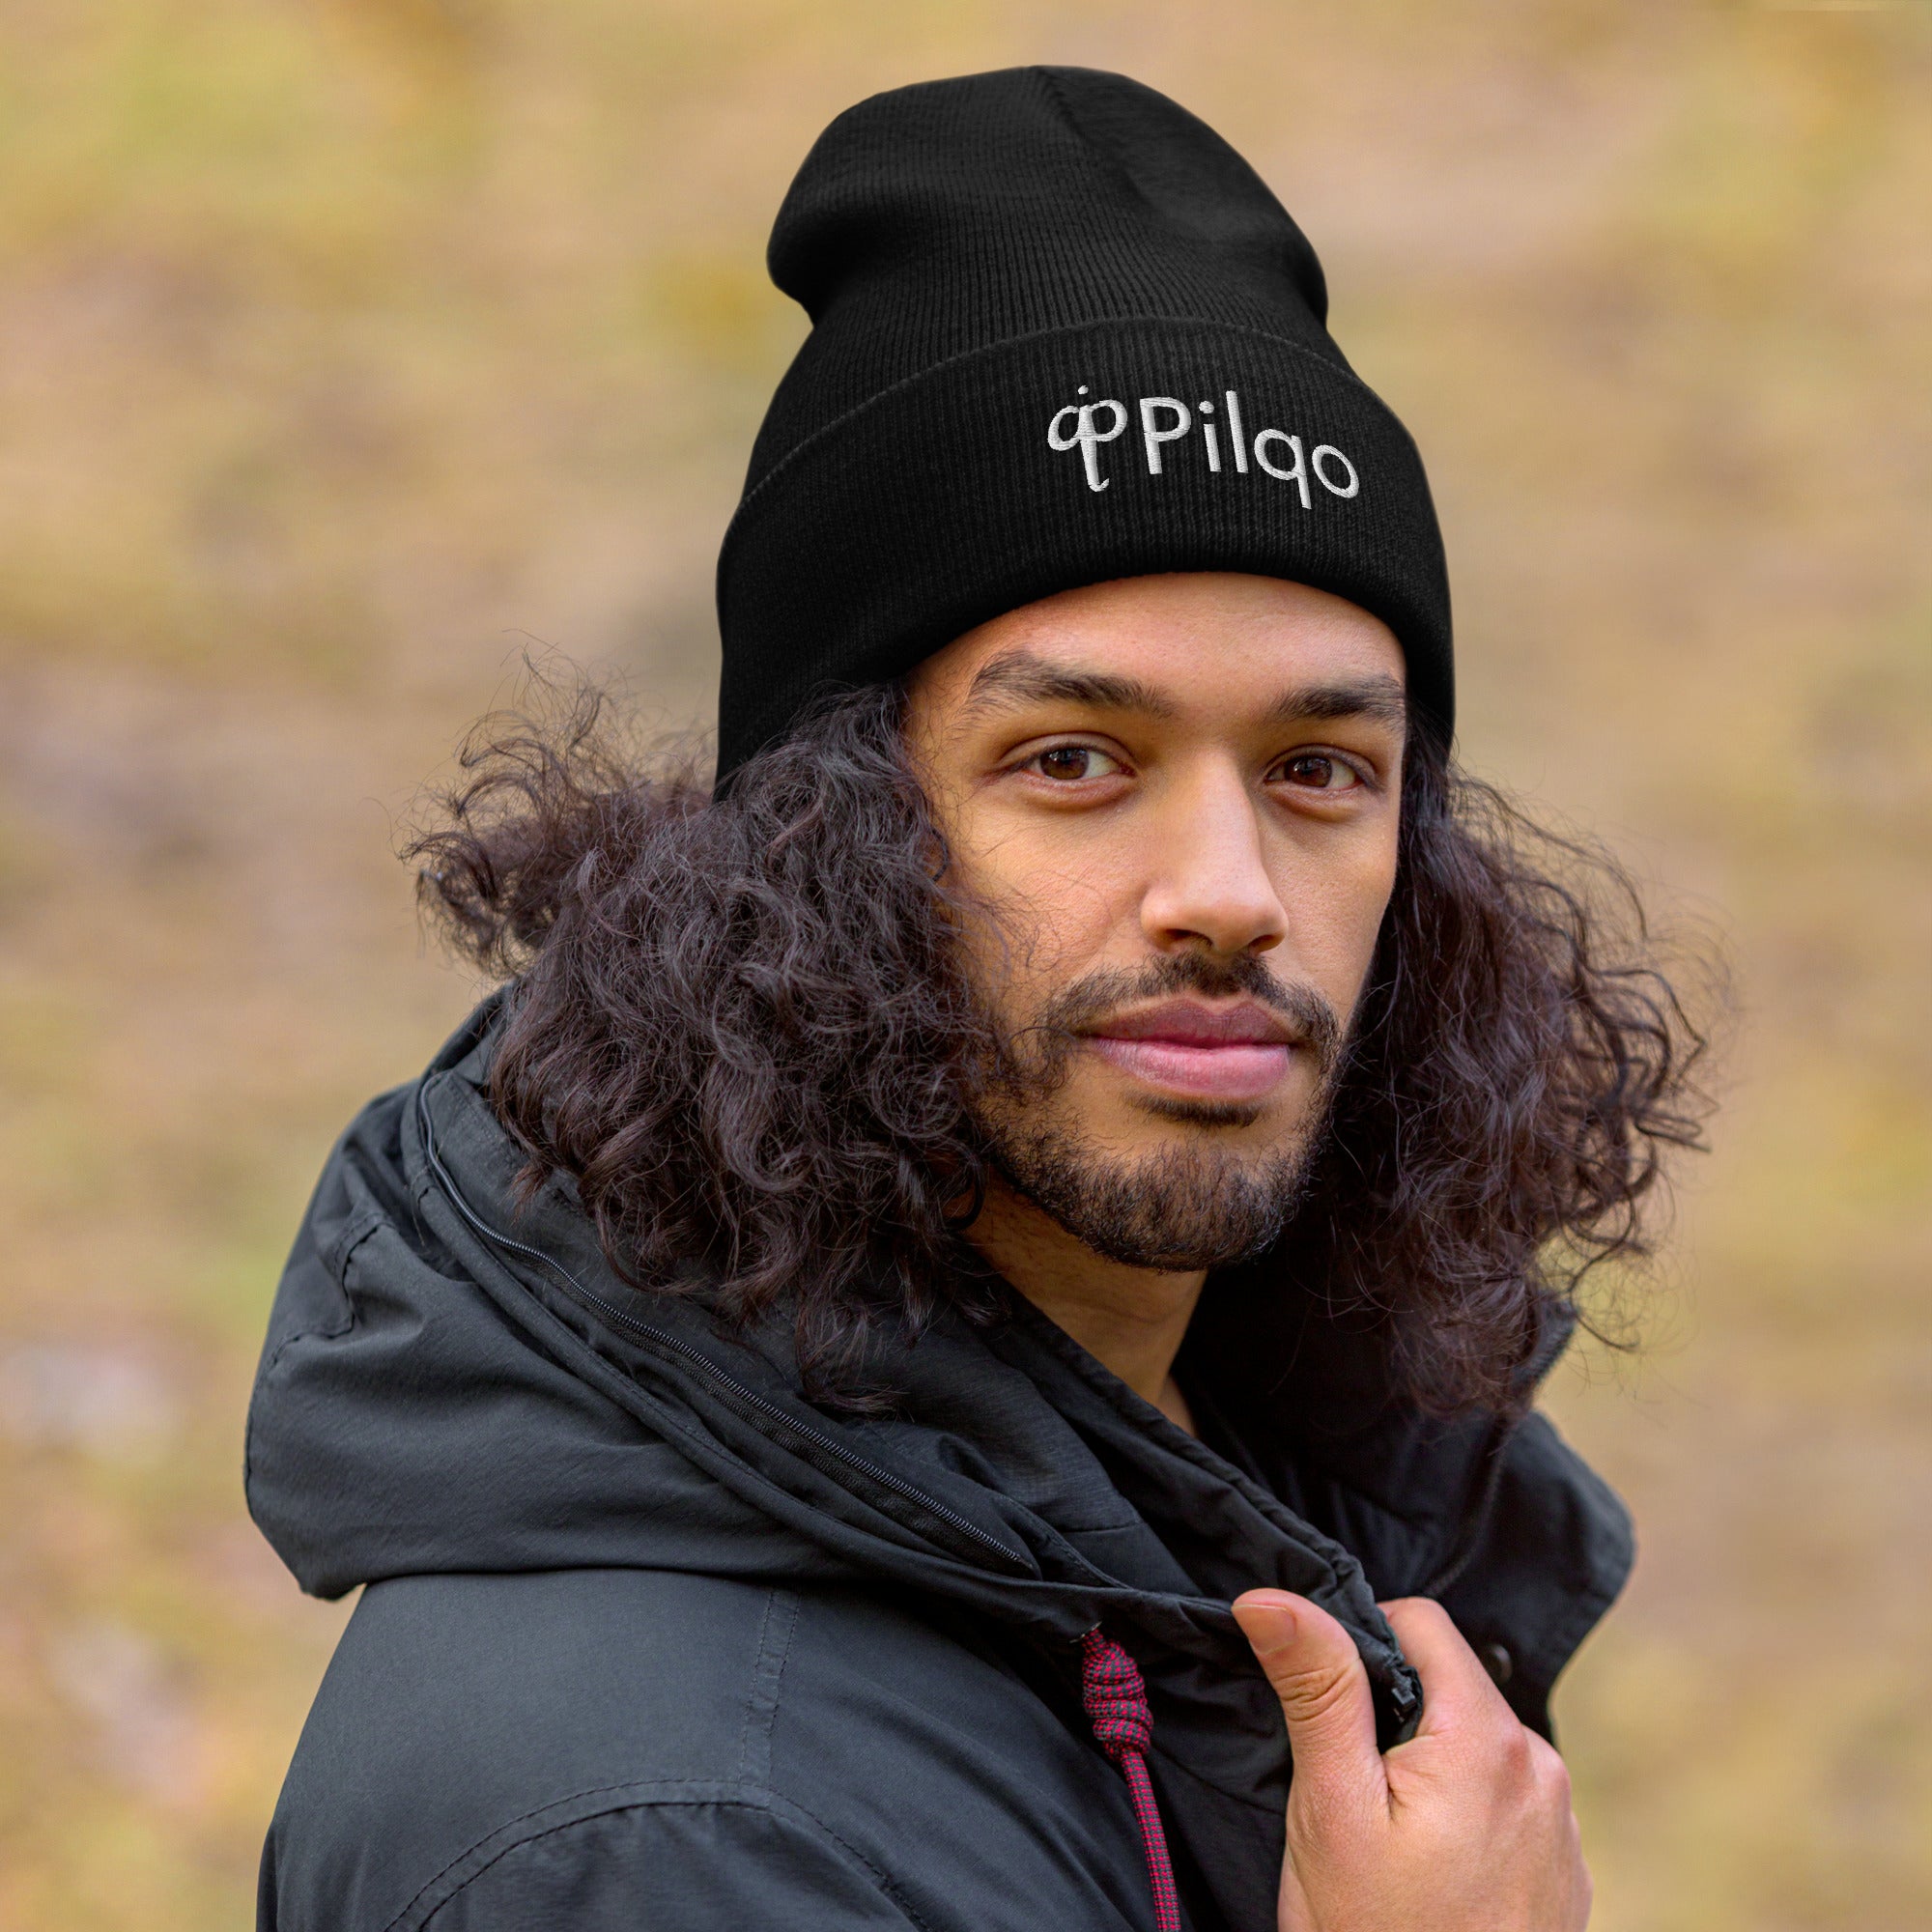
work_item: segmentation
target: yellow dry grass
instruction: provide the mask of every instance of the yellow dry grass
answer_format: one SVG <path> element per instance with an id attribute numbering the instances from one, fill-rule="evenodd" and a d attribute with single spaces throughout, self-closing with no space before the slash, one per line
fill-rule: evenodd
<path id="1" fill-rule="evenodd" d="M 1717 1152 L 1691 1180 L 1647 1361 L 1560 1377 L 1555 1407 L 1636 1506 L 1645 1550 L 1628 1602 L 1578 1663 L 1560 1704 L 1607 1932 L 1904 1931 L 1932 1919 L 1932 1717 L 1925 1575 L 1932 801 L 1932 585 L 1927 561 L 1932 35 L 1924 7 L 1552 0 L 1001 4 L 1001 0 L 9 0 L 0 27 L 0 1924 L 27 1932 L 243 1926 L 259 1833 L 342 1610 L 301 1601 L 244 1520 L 238 1482 L 242 1404 L 279 1254 L 329 1138 L 364 1094 L 415 1069 L 472 991 L 419 942 L 391 821 L 535 639 L 613 668 L 672 723 L 703 714 L 714 669 L 707 573 L 759 410 L 799 325 L 760 273 L 763 232 L 791 169 L 831 113 L 880 85 L 1039 58 L 1122 68 L 1166 88 L 1226 130 L 1279 188 L 1328 259 L 1340 339 L 1415 428 L 1437 479 L 1457 580 L 1469 759 L 1608 836 L 1683 913 L 1729 933 L 1745 1007 Z"/>

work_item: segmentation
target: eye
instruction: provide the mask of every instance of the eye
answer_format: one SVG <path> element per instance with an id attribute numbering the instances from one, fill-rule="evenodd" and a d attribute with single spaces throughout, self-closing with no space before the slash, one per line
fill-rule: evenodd
<path id="1" fill-rule="evenodd" d="M 1122 770 L 1119 761 L 1103 751 L 1088 746 L 1069 745 L 1050 748 L 1035 755 L 1024 767 L 1053 781 L 1070 782 L 1111 776 Z"/>
<path id="2" fill-rule="evenodd" d="M 1359 787 L 1363 781 L 1361 775 L 1352 765 L 1335 755 L 1320 753 L 1303 753 L 1293 755 L 1276 768 L 1276 777 L 1298 788 L 1335 792 Z"/>

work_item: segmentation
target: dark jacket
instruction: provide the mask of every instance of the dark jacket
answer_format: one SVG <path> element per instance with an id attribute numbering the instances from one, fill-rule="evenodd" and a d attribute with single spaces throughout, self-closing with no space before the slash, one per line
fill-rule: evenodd
<path id="1" fill-rule="evenodd" d="M 1176 1429 L 1021 1300 L 992 1328 L 946 1321 L 884 1363 L 902 1398 L 892 1416 L 860 1420 L 806 1402 L 782 1338 L 728 1336 L 693 1298 L 639 1295 L 612 1277 L 566 1183 L 519 1215 L 511 1201 L 517 1154 L 479 1090 L 491 1036 L 487 1004 L 420 1080 L 372 1102 L 329 1160 L 278 1293 L 249 1421 L 247 1486 L 252 1514 L 306 1590 L 331 1597 L 365 1586 L 298 1744 L 262 1860 L 260 1923 L 282 1932 L 850 1928 L 1056 1932 L 1152 1924 L 1149 1876 L 1124 1780 L 1090 1734 L 1078 1689 L 1080 1637 L 1097 1624 L 1139 1662 L 1154 1718 L 1151 1770 L 1191 1927 L 1272 1927 L 1288 1765 L 1280 1715 L 1226 1607 L 1240 1589 L 1267 1583 L 1310 1594 L 1350 1627 L 1370 1671 L 1385 1739 L 1414 1721 L 1418 1693 L 1375 1598 L 1429 1590 L 1492 1658 L 1523 1719 L 1544 1728 L 1551 1682 L 1620 1586 L 1632 1554 L 1624 1511 L 1543 1421 L 1425 1423 L 1388 1392 L 1373 1339 L 1275 1293 L 1211 1285 L 1177 1370 L 1203 1424 L 1200 1441 Z"/>

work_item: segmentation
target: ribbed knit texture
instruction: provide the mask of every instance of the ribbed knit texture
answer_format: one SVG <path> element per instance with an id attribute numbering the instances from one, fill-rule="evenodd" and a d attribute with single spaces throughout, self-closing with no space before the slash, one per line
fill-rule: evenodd
<path id="1" fill-rule="evenodd" d="M 1141 1671 L 1125 1649 L 1095 1627 L 1082 1637 L 1082 1700 L 1095 1740 L 1122 1770 L 1139 1828 L 1151 1889 L 1156 1932 L 1179 1932 L 1180 1920 L 1169 1852 L 1146 1760 L 1151 1743 L 1152 1721 Z"/>
<path id="2" fill-rule="evenodd" d="M 816 690 L 897 675 L 975 624 L 1055 591 L 1129 575 L 1223 568 L 1290 578 L 1345 595 L 1387 621 L 1405 646 L 1418 706 L 1446 736 L 1453 723 L 1449 602 L 1438 530 L 1419 455 L 1399 421 L 1353 374 L 1326 329 L 1323 271 L 1302 233 L 1246 161 L 1194 116 L 1136 81 L 1089 70 L 1030 68 L 923 84 L 871 98 L 836 119 L 809 155 L 779 213 L 768 253 L 774 281 L 807 307 L 814 325 L 772 401 L 720 559 L 721 776 L 780 734 Z"/>

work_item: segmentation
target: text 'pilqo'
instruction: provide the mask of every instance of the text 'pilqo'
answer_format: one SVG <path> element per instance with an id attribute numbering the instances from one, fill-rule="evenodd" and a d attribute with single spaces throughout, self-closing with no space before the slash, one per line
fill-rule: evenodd
<path id="1" fill-rule="evenodd" d="M 1323 442 L 1307 451 L 1302 438 L 1274 427 L 1246 433 L 1237 392 L 1224 391 L 1220 421 L 1214 402 L 1204 400 L 1192 406 L 1170 395 L 1143 397 L 1137 400 L 1138 424 L 1149 475 L 1163 475 L 1170 462 L 1187 460 L 1184 450 L 1169 450 L 1200 430 L 1201 458 L 1209 473 L 1223 473 L 1223 432 L 1232 473 L 1245 475 L 1252 469 L 1296 488 L 1302 508 L 1312 508 L 1311 479 L 1335 497 L 1350 498 L 1359 494 L 1360 478 L 1353 462 L 1336 446 Z M 1054 414 L 1047 425 L 1047 442 L 1056 453 L 1079 449 L 1089 489 L 1097 494 L 1109 488 L 1114 478 L 1102 473 L 1101 448 L 1123 436 L 1132 418 L 1125 404 L 1115 398 L 1066 405 Z M 1090 388 L 1082 384 L 1077 394 L 1087 397 Z"/>

